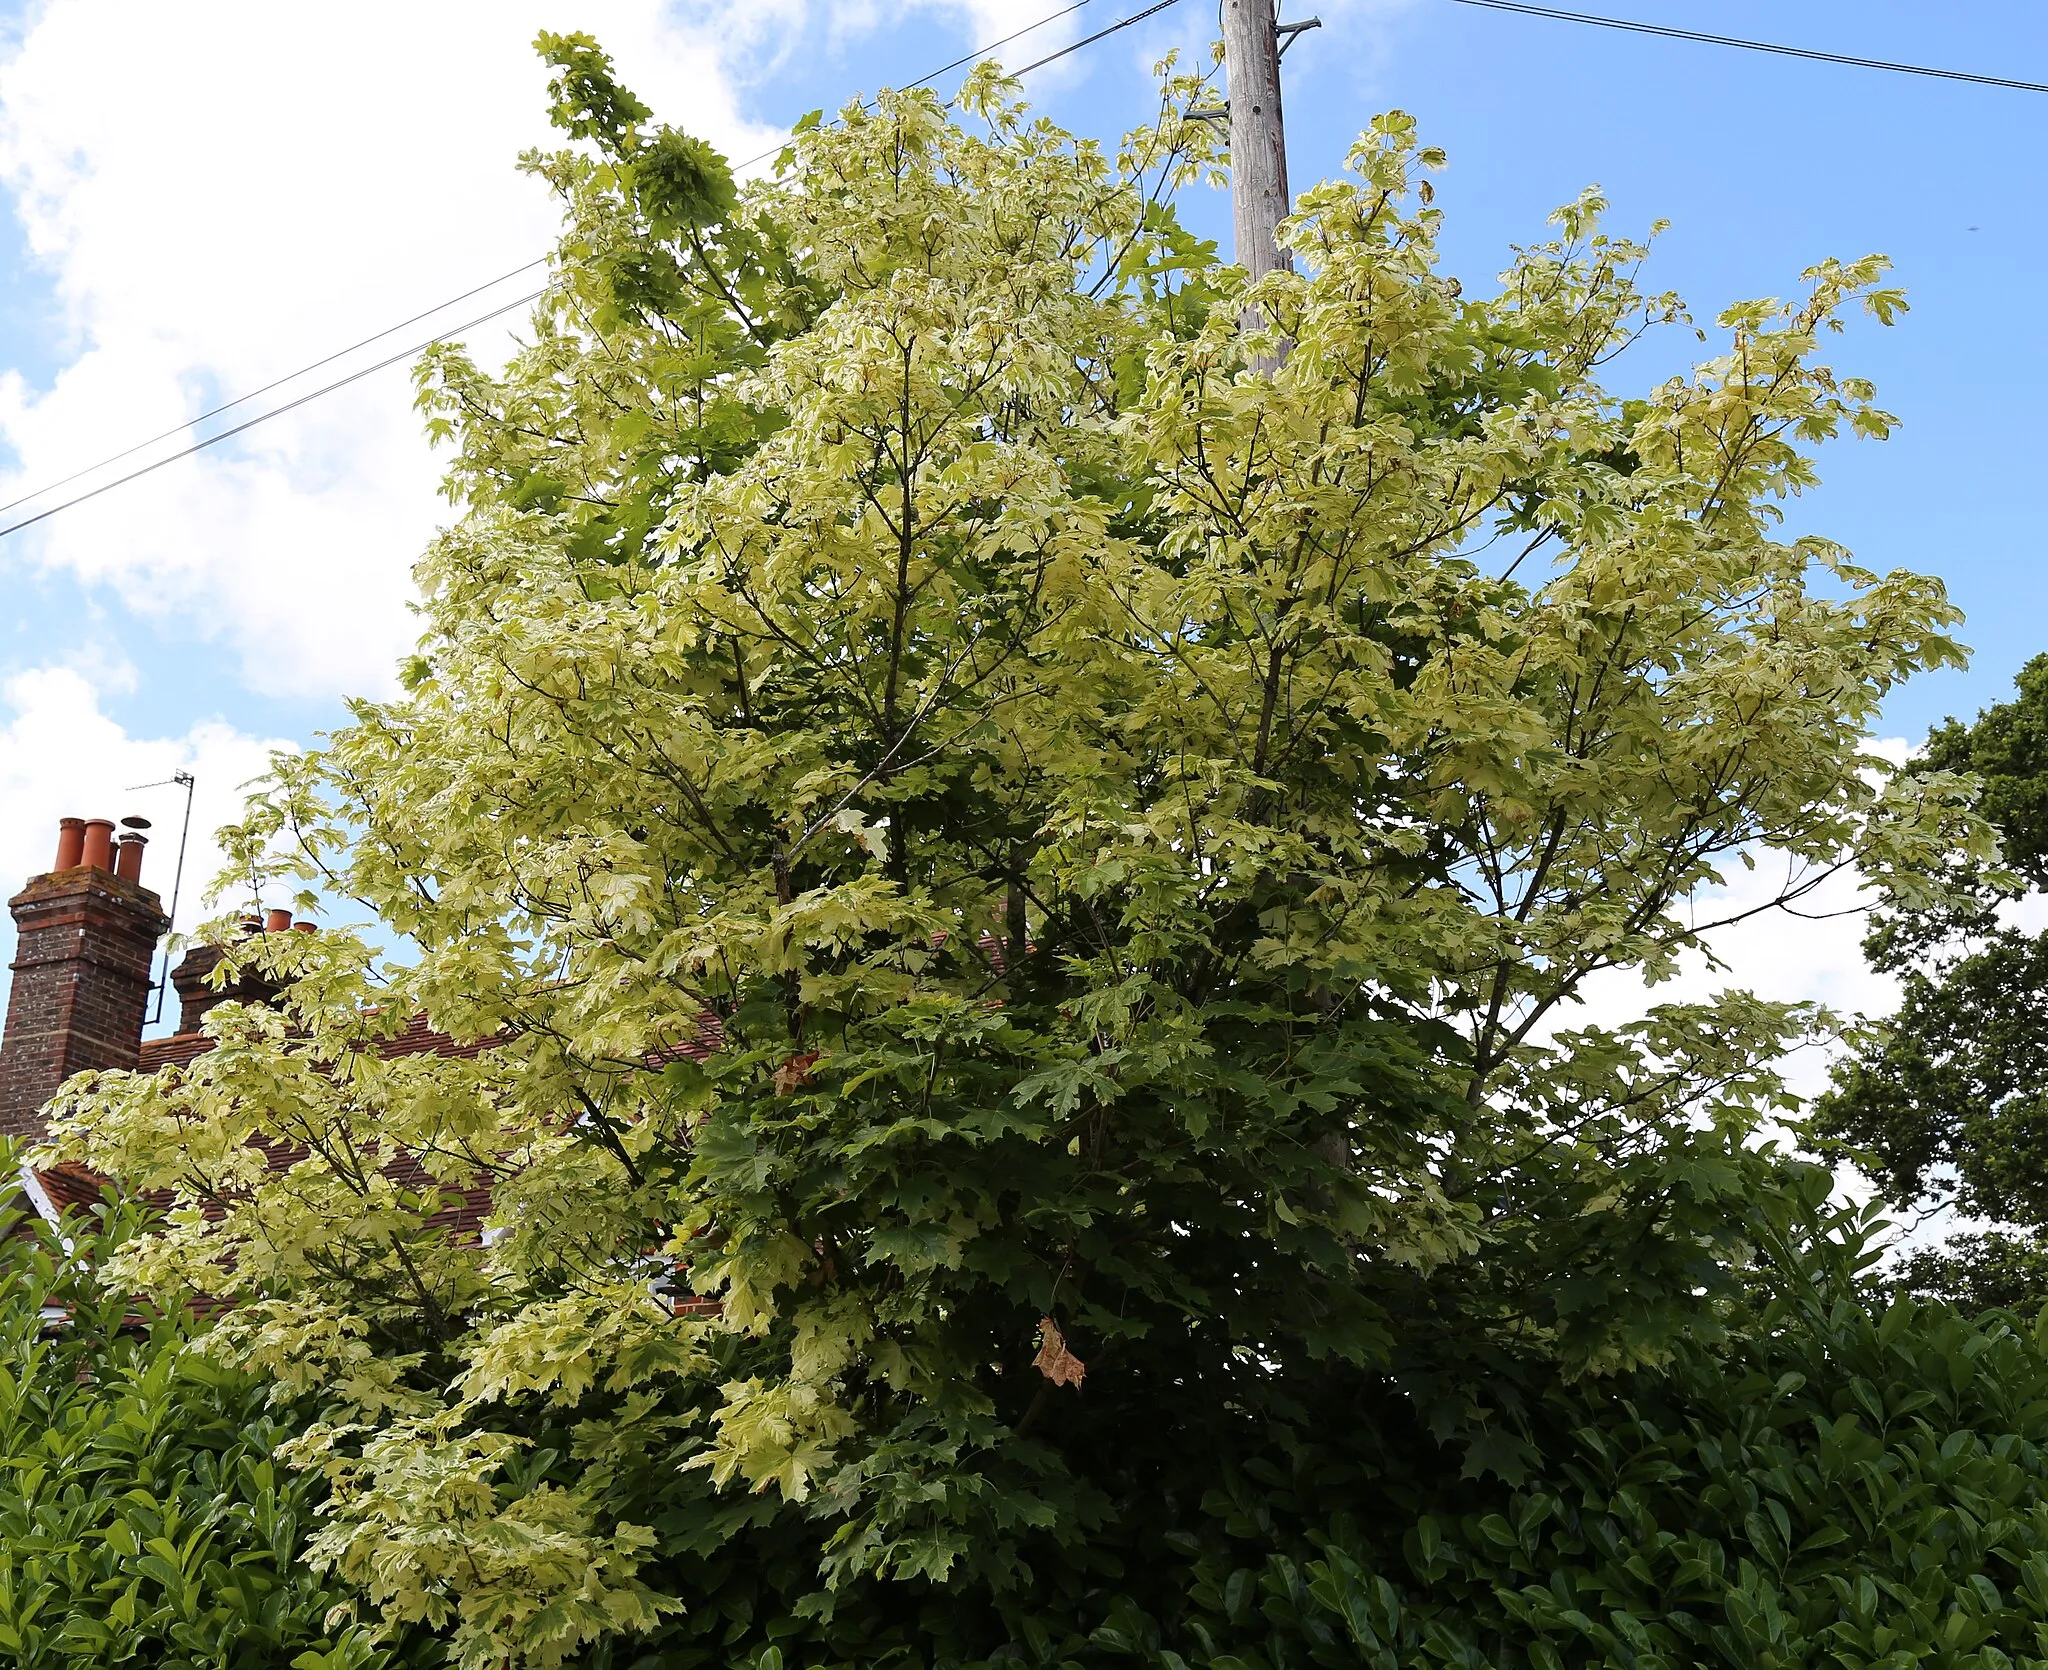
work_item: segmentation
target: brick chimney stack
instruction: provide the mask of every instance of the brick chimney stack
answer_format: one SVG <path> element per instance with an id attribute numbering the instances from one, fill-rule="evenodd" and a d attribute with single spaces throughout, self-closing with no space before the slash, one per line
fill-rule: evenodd
<path id="1" fill-rule="evenodd" d="M 224 957 L 221 946 L 201 943 L 190 950 L 173 971 L 170 978 L 180 1000 L 179 1036 L 198 1032 L 206 1014 L 218 1004 L 232 1000 L 247 1004 L 264 1004 L 275 1000 L 281 988 L 247 971 L 237 980 L 217 990 L 208 981 Z M 245 933 L 280 931 L 268 921 L 253 919 L 243 922 Z M 272 911 L 270 919 L 283 915 L 289 925 L 290 913 Z"/>
<path id="2" fill-rule="evenodd" d="M 116 844 L 111 820 L 62 819 L 54 870 L 35 877 L 9 902 L 19 935 L 0 1055 L 0 1135 L 39 1137 L 45 1128 L 43 1106 L 70 1074 L 93 1068 L 134 1068 L 138 1061 L 156 943 L 169 926 L 157 895 L 140 885 L 144 837 L 129 832 Z"/>

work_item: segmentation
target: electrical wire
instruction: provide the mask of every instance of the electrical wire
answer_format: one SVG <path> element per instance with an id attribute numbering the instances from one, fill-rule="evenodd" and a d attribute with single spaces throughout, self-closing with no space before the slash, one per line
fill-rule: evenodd
<path id="1" fill-rule="evenodd" d="M 412 347 L 396 353 L 282 405 L 31 516 L 0 529 L 3 538 L 224 441 L 358 381 L 378 371 L 411 358 L 460 331 L 467 330 L 539 299 L 546 291 L 538 289 Z"/>
<path id="2" fill-rule="evenodd" d="M 1536 5 L 1516 0 L 1453 0 L 1459 4 L 1508 13 L 1579 23 L 1622 31 L 1696 43 L 1710 44 L 1802 59 L 2037 93 L 2048 93 L 2048 84 L 1955 70 L 1856 56 Z"/>
<path id="3" fill-rule="evenodd" d="M 1701 44 L 1709 44 L 1800 59 L 2046 94 L 2048 84 L 1929 66 L 1857 56 L 1525 3 L 1521 0 L 1453 0 L 1461 5 Z M 545 262 L 544 255 L 142 441 L 1 505 L 1 515 L 257 398 Z M 450 333 L 443 333 L 254 418 L 0 530 L 0 539 L 287 413 L 437 344 Z M 1093 0 L 1078 0 L 905 85 L 920 87 L 1091 4 Z M 1180 0 L 1158 0 L 1155 4 L 1010 73 L 1019 78 L 1173 7 Z M 455 328 L 465 331 L 539 298 L 538 290 Z M 735 174 L 777 156 L 787 145 L 787 140 L 734 166 Z"/>
<path id="4" fill-rule="evenodd" d="M 0 506 L 1 515 L 282 386 L 549 260 L 541 256 L 281 377 Z M 170 464 L 202 451 L 432 347 L 452 333 L 446 332 L 91 490 L 0 529 L 0 540 Z M 944 75 L 1092 4 L 1093 0 L 1078 0 L 905 85 L 907 89 L 922 87 Z M 1019 78 L 1179 4 L 1179 0 L 1159 0 L 1153 5 L 1011 73 Z M 453 329 L 464 331 L 537 299 L 546 292 L 538 290 Z M 779 155 L 788 146 L 786 140 L 732 167 L 735 174 Z"/>
<path id="5" fill-rule="evenodd" d="M 1092 4 L 1094 0 L 1076 0 L 1073 4 L 1039 19 L 1015 32 L 983 46 L 905 85 L 903 91 L 920 88 L 967 64 L 980 61 L 996 50 Z M 1052 53 L 1007 73 L 1013 78 L 1019 78 L 1177 5 L 1181 0 L 1159 0 L 1155 4 Z M 776 146 L 733 166 L 736 173 L 776 156 L 789 144 L 785 139 Z M 862 109 L 871 109 L 874 101 L 863 101 Z"/>
<path id="6" fill-rule="evenodd" d="M 1179 0 L 1159 0 L 1156 4 L 1120 20 L 1108 27 L 1010 73 L 1015 77 L 1020 77 L 1162 12 L 1179 3 Z"/>
<path id="7" fill-rule="evenodd" d="M 994 51 L 1090 5 L 1094 0 L 1075 0 L 1072 4 L 1038 19 L 1009 35 L 987 44 L 905 84 L 905 91 L 923 87 L 942 76 L 969 63 L 978 61 Z M 790 143 L 785 139 L 768 149 L 732 166 L 732 173 L 737 174 L 779 155 Z M 860 108 L 865 111 L 873 108 L 873 100 L 863 100 Z M 1025 69 L 1040 67 L 1036 63 Z"/>
<path id="8" fill-rule="evenodd" d="M 547 262 L 545 255 L 528 262 L 311 363 L 211 409 L 11 501 L 0 503 L 0 516 L 162 440 L 168 439 L 330 364 L 403 329 Z"/>
<path id="9" fill-rule="evenodd" d="M 952 71 L 985 58 L 998 49 L 1086 7 L 1093 0 L 1076 0 L 1062 10 L 1047 15 L 1009 35 L 981 47 L 907 84 L 904 91 L 923 87 Z M 1026 66 L 1026 71 L 1013 72 L 1019 75 L 1039 65 Z"/>

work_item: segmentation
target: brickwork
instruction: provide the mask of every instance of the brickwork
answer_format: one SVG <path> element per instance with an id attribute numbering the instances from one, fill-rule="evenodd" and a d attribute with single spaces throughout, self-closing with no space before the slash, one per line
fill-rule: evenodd
<path id="1" fill-rule="evenodd" d="M 196 1035 L 207 1012 L 220 1003 L 232 1000 L 249 1004 L 264 1004 L 275 998 L 279 989 L 249 973 L 217 990 L 208 979 L 224 958 L 221 947 L 200 944 L 187 953 L 170 975 L 180 1002 L 179 1036 Z"/>
<path id="2" fill-rule="evenodd" d="M 206 981 L 223 956 L 216 946 L 195 946 L 171 976 L 182 1006 L 177 1035 L 141 1041 L 155 944 L 167 926 L 154 894 L 115 872 L 87 863 L 34 878 L 11 903 L 20 937 L 0 1059 L 0 1133 L 40 1136 L 45 1127 L 44 1104 L 68 1076 L 89 1068 L 118 1067 L 150 1072 L 192 1063 L 215 1046 L 199 1028 L 207 1011 L 222 1001 L 269 1002 L 277 991 L 251 975 L 217 992 Z M 416 1014 L 401 1032 L 377 1045 L 387 1058 L 427 1054 L 470 1058 L 504 1043 L 503 1037 L 458 1042 Z M 474 1242 L 492 1203 L 487 1185 L 449 1191 L 444 1205 L 423 1227 Z M 58 1210 L 97 1200 L 103 1182 L 81 1169 L 36 1173 L 43 1195 Z M 650 1068 L 679 1059 L 702 1059 L 722 1046 L 722 1030 L 715 1016 L 700 1015 L 690 1036 L 647 1057 Z M 399 1151 L 382 1169 L 396 1184 L 415 1191 L 432 1187 L 432 1178 L 417 1156 Z M 101 848 L 110 825 L 68 820 L 60 861 L 99 832 Z M 304 1157 L 303 1150 L 262 1144 L 268 1164 L 284 1169 Z M 289 914 L 275 912 L 271 923 L 249 922 L 250 931 L 289 931 Z M 677 1298 L 679 1310 L 714 1302 Z"/>
<path id="3" fill-rule="evenodd" d="M 4 1033 L 0 1046 L 0 1134 L 33 1137 L 45 1130 L 43 1106 L 70 1074 L 93 1068 L 135 1068 L 151 983 L 151 963 L 157 941 L 168 925 L 156 894 L 106 869 L 84 866 L 37 876 L 9 903 L 19 932 Z"/>

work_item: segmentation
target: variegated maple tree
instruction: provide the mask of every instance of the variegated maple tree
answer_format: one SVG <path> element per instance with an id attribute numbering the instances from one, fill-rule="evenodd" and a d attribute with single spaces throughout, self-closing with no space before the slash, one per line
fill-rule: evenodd
<path id="1" fill-rule="evenodd" d="M 1980 834 L 1958 778 L 1894 775 L 1864 747 L 1879 702 L 1902 677 L 1958 656 L 1938 582 L 1866 573 L 1824 539 L 1779 537 L 1775 503 L 1812 483 L 1815 444 L 1890 420 L 1819 352 L 1847 308 L 1893 313 L 1880 259 L 1816 266 L 1797 300 L 1735 306 L 1698 371 L 1621 398 L 1602 369 L 1680 304 L 1638 287 L 1644 248 L 1604 234 L 1590 194 L 1483 292 L 1443 276 L 1413 123 L 1383 116 L 1284 228 L 1294 264 L 1251 288 L 1173 218 L 1171 193 L 1217 164 L 1193 79 L 1168 73 L 1159 119 L 1110 152 L 1031 117 L 986 70 L 954 101 L 901 92 L 800 128 L 773 179 L 741 188 L 705 145 L 662 127 L 575 37 L 546 39 L 565 150 L 528 160 L 562 195 L 566 226 L 530 342 L 497 377 L 448 348 L 420 377 L 459 516 L 419 564 L 425 634 L 396 697 L 277 771 L 238 837 L 257 873 L 360 902 L 372 929 L 241 940 L 230 958 L 289 982 L 278 1007 L 216 1009 L 212 1053 L 149 1078 L 99 1074 L 67 1096 L 58 1149 L 174 1205 L 112 1278 L 233 1299 L 213 1347 L 327 1413 L 290 1454 L 332 1481 L 316 1557 L 361 1587 L 366 1614 L 445 1628 L 463 1664 L 628 1662 L 638 1639 L 671 1664 L 1061 1654 L 1185 1551 L 1175 1525 L 1244 1471 L 1398 1382 L 1491 1456 L 1487 1404 L 1441 1364 L 1508 1351 L 1577 1375 L 1657 1361 L 1680 1333 L 1703 1338 L 1777 1172 L 1748 1138 L 1785 1099 L 1772 1063 L 1818 1017 L 1738 994 L 1607 1029 L 1568 1025 L 1587 978 L 1616 967 L 1662 975 L 1712 921 L 1693 902 L 1744 852 L 1784 854 L 1790 898 L 1847 863 L 1895 889 Z M 376 1047 L 419 1012 L 481 1053 L 387 1059 Z M 484 1246 L 430 1228 L 446 1190 L 494 1191 Z"/>

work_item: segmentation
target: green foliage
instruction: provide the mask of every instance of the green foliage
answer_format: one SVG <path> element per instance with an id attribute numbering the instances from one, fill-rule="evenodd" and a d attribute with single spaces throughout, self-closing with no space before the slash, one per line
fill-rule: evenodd
<path id="1" fill-rule="evenodd" d="M 102 1073 L 66 1092 L 55 1146 L 175 1208 L 107 1267 L 138 1292 L 231 1298 L 209 1348 L 326 1410 L 285 1452 L 332 1493 L 311 1560 L 359 1586 L 388 1622 L 442 1632 L 463 1664 L 1045 1661 L 1149 1648 L 1216 1670 L 1266 1663 L 1262 1631 L 1324 1602 L 1260 1590 L 1272 1554 L 1352 1611 L 1333 1543 L 1340 1505 L 1378 1522 L 1419 1422 L 1452 1445 L 1451 1495 L 1536 1468 L 1552 1439 L 1537 1409 L 1604 1409 L 1589 1381 L 1635 1386 L 1744 1325 L 1745 1272 L 1801 1185 L 1752 1140 L 1789 1103 L 1774 1062 L 1827 1017 L 1733 993 L 1615 1027 L 1564 1025 L 1587 980 L 1613 968 L 1660 976 L 1713 925 L 1690 901 L 1761 844 L 1814 880 L 1849 863 L 1912 900 L 1946 861 L 1987 848 L 1954 773 L 1892 774 L 1866 752 L 1868 722 L 1898 680 L 1959 655 L 1937 582 L 1867 573 L 1822 539 L 1775 539 L 1776 500 L 1813 482 L 1818 442 L 1888 427 L 1869 385 L 1818 360 L 1845 310 L 1896 311 L 1880 259 L 1817 265 L 1796 299 L 1738 304 L 1699 371 L 1624 399 L 1600 384 L 1601 364 L 1680 305 L 1635 283 L 1644 256 L 1582 199 L 1482 297 L 1442 276 L 1412 121 L 1386 115 L 1287 225 L 1296 265 L 1252 286 L 1177 227 L 1167 196 L 1215 162 L 1194 79 L 1168 76 L 1158 119 L 1109 154 L 1026 114 L 985 70 L 953 106 L 905 92 L 798 131 L 781 177 L 737 191 L 700 146 L 657 134 L 587 40 L 548 40 L 567 151 L 528 162 L 561 192 L 567 224 L 533 341 L 497 379 L 445 349 L 421 373 L 461 515 L 420 564 L 425 634 L 402 694 L 278 771 L 231 839 L 241 870 L 358 899 L 404 957 L 343 931 L 237 940 L 227 960 L 287 984 L 281 1009 L 216 1008 L 213 1051 L 147 1078 Z M 498 1236 L 483 1246 L 433 1227 L 449 1191 L 489 1186 Z M 482 1053 L 388 1058 L 376 1048 L 420 1012 Z"/>
<path id="2" fill-rule="evenodd" d="M 1889 1275 L 1895 1288 L 1906 1295 L 1936 1298 L 1973 1314 L 1987 1310 L 2036 1311 L 2048 1294 L 2048 1249 L 2039 1230 L 2022 1232 L 1994 1231 L 1957 1234 L 1940 1247 L 1921 1248 L 1900 1259 Z"/>
<path id="3" fill-rule="evenodd" d="M 2002 859 L 2033 886 L 2048 886 L 2048 654 L 2032 658 L 2017 674 L 2017 699 L 1987 708 L 1967 727 L 1952 717 L 1931 732 L 1923 757 L 1928 769 L 1973 773 L 1983 784 L 1982 810 L 2000 834 Z"/>
<path id="4" fill-rule="evenodd" d="M 1987 708 L 1967 727 L 1952 719 L 1934 730 L 1917 770 L 1973 774 L 1981 784 L 1981 808 L 1998 832 L 2004 869 L 1959 863 L 1941 900 L 1886 912 L 1865 944 L 1874 965 L 1899 977 L 1903 997 L 1897 1013 L 1860 1055 L 1842 1065 L 1820 1113 L 1827 1128 L 1853 1147 L 1895 1200 L 1952 1200 L 1974 1215 L 2038 1227 L 2048 1222 L 2048 935 L 2015 926 L 2009 910 L 2013 902 L 2048 876 L 2048 655 L 2021 670 L 2016 699 Z M 1994 1255 L 2001 1242 L 1958 1252 L 1966 1266 Z M 2007 1259 L 2001 1288 L 2024 1267 Z M 1959 1270 L 1955 1278 L 1967 1292 L 1976 1279 Z"/>
<path id="5" fill-rule="evenodd" d="M 1835 1090 L 1823 1103 L 1822 1116 L 1829 1128 L 1858 1147 L 1892 1198 L 1903 1201 L 1953 1198 L 1975 1215 L 2034 1223 L 2048 1219 L 2048 970 L 2048 938 L 2008 928 L 1958 941 L 1929 965 L 1899 969 L 1902 1001 L 1873 1049 L 1837 1069 Z"/>
<path id="6" fill-rule="evenodd" d="M 2048 1531 L 2038 1509 L 2048 1467 L 2048 1339 L 2041 1325 L 1885 1297 L 1872 1285 L 1877 1222 L 1828 1207 L 1829 1173 L 1750 1153 L 1720 1155 L 1723 1187 L 1670 1199 L 1693 1222 L 1740 1227 L 1756 1246 L 1746 1277 L 1692 1310 L 1693 1329 L 1662 1362 L 1603 1377 L 1571 1377 L 1548 1352 L 1519 1348 L 1501 1318 L 1528 1298 L 1524 1263 L 1465 1264 L 1380 1290 L 1398 1314 L 1398 1346 L 1369 1372 L 1337 1365 L 1252 1401 L 1235 1386 L 1214 1406 L 1135 1386 L 1065 1412 L 1059 1444 L 1104 1492 L 1084 1547 L 1035 1562 L 1030 1586 L 996 1600 L 963 1583 L 854 1581 L 817 1593 L 811 1529 L 798 1517 L 739 1502 L 717 1518 L 683 1489 L 692 1446 L 651 1447 L 635 1511 L 693 1529 L 667 1552 L 666 1581 L 695 1604 L 641 1641 L 589 1654 L 589 1665 L 687 1667 L 742 1663 L 1153 1666 L 1559 1666 L 1635 1670 L 1646 1662 L 1711 1667 L 1936 1661 L 1986 1670 L 2038 1662 L 2038 1630 L 2048 1625 Z M 1569 1274 L 1601 1267 L 1608 1225 L 1557 1214 L 1550 1248 Z M 1717 1169 L 1704 1149 L 1690 1156 L 1698 1176 Z"/>
<path id="7" fill-rule="evenodd" d="M 287 1469 L 272 1453 L 294 1430 L 268 1403 L 265 1384 L 192 1353 L 193 1325 L 172 1316 L 136 1317 L 124 1299 L 103 1292 L 89 1272 L 137 1231 L 132 1215 L 67 1217 L 69 1245 L 37 1217 L 0 1214 L 0 1657 L 26 1670 L 143 1664 L 174 1670 L 251 1670 L 293 1663 L 305 1670 L 373 1670 L 394 1661 L 350 1623 L 351 1595 L 303 1564 L 319 1496 L 317 1481 Z"/>
<path id="8" fill-rule="evenodd" d="M 609 60 L 593 38 L 583 33 L 560 35 L 543 31 L 536 42 L 538 52 L 557 71 L 550 83 L 550 120 L 572 138 L 594 140 L 614 154 L 631 148 L 637 137 L 638 124 L 653 114 L 652 110 L 614 80 Z"/>
<path id="9" fill-rule="evenodd" d="M 1384 1399 L 1333 1431 L 1313 1435 L 1273 1468 L 1231 1478 L 1189 1534 L 1188 1606 L 1170 1625 L 1132 1611 L 1106 1621 L 1089 1643 L 1133 1660 L 1258 1665 L 1579 1667 L 1942 1664 L 1986 1670 L 2039 1662 L 2048 1609 L 2048 1534 L 2040 1504 L 2048 1470 L 2048 1330 L 2003 1313 L 1972 1321 L 1942 1305 L 1869 1302 L 1857 1279 L 1872 1259 L 1865 1227 L 1849 1223 L 1763 1260 L 1775 1292 L 1750 1296 L 1715 1348 L 1683 1347 L 1666 1367 L 1570 1385 L 1502 1375 L 1514 1391 L 1495 1415 L 1506 1476 L 1483 1477 L 1475 1454 L 1456 1478 L 1449 1455 Z"/>

